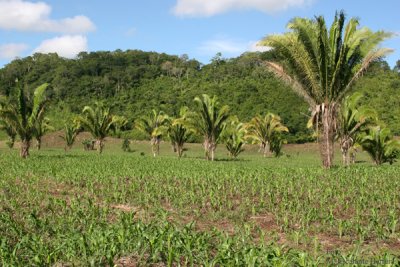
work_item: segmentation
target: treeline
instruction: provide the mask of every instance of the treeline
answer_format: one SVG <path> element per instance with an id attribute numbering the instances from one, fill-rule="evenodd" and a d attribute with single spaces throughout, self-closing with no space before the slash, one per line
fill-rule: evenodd
<path id="1" fill-rule="evenodd" d="M 286 138 L 290 142 L 304 142 L 312 140 L 312 133 L 306 127 L 309 114 L 308 106 L 287 87 L 266 70 L 263 61 L 274 57 L 273 52 L 257 53 L 247 53 L 237 58 L 227 59 L 218 54 L 212 59 L 210 64 L 204 65 L 186 55 L 178 56 L 135 50 L 122 51 L 118 50 L 111 52 L 81 52 L 76 59 L 65 59 L 53 54 L 38 54 L 13 61 L 0 70 L 0 94 L 8 96 L 16 91 L 15 80 L 18 79 L 29 91 L 44 83 L 49 83 L 48 94 L 50 101 L 48 116 L 54 129 L 62 129 L 65 121 L 81 112 L 83 106 L 102 100 L 111 107 L 112 111 L 130 118 L 138 118 L 154 109 L 162 110 L 170 115 L 178 115 L 180 107 L 185 106 L 191 107 L 195 96 L 203 94 L 216 95 L 222 103 L 230 106 L 232 111 L 241 121 L 248 121 L 257 114 L 265 115 L 268 111 L 279 115 L 289 130 Z M 377 110 L 382 119 L 395 134 L 400 134 L 400 78 L 397 69 L 391 70 L 383 60 L 374 64 L 356 86 L 365 96 L 363 105 L 368 105 Z M 133 129 L 126 134 L 133 138 L 144 138 L 140 133 Z"/>

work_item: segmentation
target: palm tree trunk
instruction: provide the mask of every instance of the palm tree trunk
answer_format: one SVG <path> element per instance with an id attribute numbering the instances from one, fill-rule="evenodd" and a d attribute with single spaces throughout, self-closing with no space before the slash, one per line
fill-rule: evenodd
<path id="1" fill-rule="evenodd" d="M 100 138 L 101 139 L 97 139 L 96 142 L 96 148 L 99 154 L 102 154 L 104 146 L 104 142 L 103 142 L 104 140 Z"/>
<path id="2" fill-rule="evenodd" d="M 37 150 L 40 150 L 41 148 L 41 138 L 38 138 L 37 141 L 36 146 Z"/>
<path id="3" fill-rule="evenodd" d="M 23 139 L 21 143 L 20 157 L 21 156 L 23 158 L 27 158 L 29 155 L 30 141 L 25 139 Z"/>
<path id="4" fill-rule="evenodd" d="M 204 147 L 206 160 L 210 160 L 210 141 L 206 138 L 204 141 L 203 145 Z"/>
<path id="5" fill-rule="evenodd" d="M 214 143 L 213 143 L 210 148 L 211 156 L 211 161 L 214 161 L 215 157 L 216 144 Z"/>
<path id="6" fill-rule="evenodd" d="M 261 146 L 263 146 L 263 156 L 266 157 L 267 157 L 267 156 L 269 152 L 269 147 L 268 143 L 265 143 Z"/>
<path id="7" fill-rule="evenodd" d="M 322 115 L 322 124 L 323 128 L 322 137 L 320 141 L 320 152 L 321 152 L 323 167 L 329 169 L 333 165 L 334 151 L 335 125 L 336 127 L 336 114 L 335 103 L 330 103 L 323 108 Z"/>
<path id="8" fill-rule="evenodd" d="M 177 145 L 177 149 L 178 157 L 181 158 L 183 153 L 183 146 L 181 145 Z"/>
<path id="9" fill-rule="evenodd" d="M 151 141 L 152 149 L 153 157 L 157 157 L 155 156 L 159 155 L 159 150 L 160 138 L 158 137 L 152 137 Z"/>

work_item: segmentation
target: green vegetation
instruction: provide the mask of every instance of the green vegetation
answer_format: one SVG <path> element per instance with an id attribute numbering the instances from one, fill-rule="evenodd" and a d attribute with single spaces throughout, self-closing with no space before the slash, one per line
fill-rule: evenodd
<path id="1" fill-rule="evenodd" d="M 11 154 L 6 147 L 1 149 L 0 190 L 0 258 L 3 265 L 23 266 L 30 265 L 52 266 L 56 265 L 103 266 L 126 262 L 145 265 L 155 263 L 191 265 L 239 265 L 328 266 L 336 265 L 331 261 L 372 260 L 384 260 L 394 266 L 399 263 L 398 240 L 400 236 L 399 211 L 399 165 L 376 167 L 366 164 L 326 171 L 319 166 L 317 149 L 284 147 L 285 153 L 292 157 L 266 158 L 258 156 L 257 147 L 248 147 L 241 155 L 241 160 L 223 161 L 225 152 L 217 153 L 217 161 L 212 163 L 201 159 L 202 149 L 200 144 L 188 145 L 187 157 L 176 159 L 168 143 L 161 143 L 162 156 L 155 158 L 148 152 L 148 144 L 135 144 L 136 153 L 123 153 L 120 148 L 121 144 L 108 140 L 108 147 L 100 158 L 93 152 L 85 152 L 79 147 L 65 154 L 61 143 L 58 149 L 45 147 L 40 151 L 33 151 L 27 160 L 21 161 L 14 149 Z M 366 159 L 365 155 L 360 155 L 361 160 Z M 146 156 L 139 156 L 142 150 Z"/>
<path id="2" fill-rule="evenodd" d="M 398 106 L 384 106 L 379 102 L 390 94 L 395 104 L 400 97 L 391 90 L 400 86 L 398 67 L 391 71 L 380 58 L 390 50 L 377 47 L 389 34 L 358 27 L 358 19 L 351 19 L 345 27 L 345 15 L 340 11 L 328 31 L 323 16 L 313 20 L 296 18 L 289 23 L 290 33 L 265 37 L 262 43 L 275 48 L 265 53 L 247 53 L 235 59 L 226 60 L 218 53 L 207 66 L 185 56 L 180 57 L 137 51 L 80 53 L 76 60 L 63 59 L 54 54 L 34 56 L 15 60 L 0 70 L 0 128 L 10 140 L 0 142 L 0 266 L 133 266 L 142 265 L 183 266 L 333 266 L 341 263 L 399 266 L 400 214 L 400 166 L 396 161 L 400 154 L 400 143 L 391 132 L 400 133 Z M 283 144 L 309 141 L 315 138 L 319 141 L 325 170 L 317 165 L 317 144 Z M 340 149 L 345 167 L 339 167 L 332 155 Z M 34 137 L 43 149 L 29 153 L 30 143 Z M 381 76 L 386 87 L 381 95 L 374 95 Z M 138 139 L 150 139 L 152 154 L 147 153 L 148 145 Z M 355 162 L 356 146 L 364 149 Z M 306 121 L 314 129 L 315 137 L 306 127 Z M 83 144 L 84 150 L 75 148 L 74 143 Z M 45 133 L 63 128 L 64 133 Z M 99 156 L 92 152 L 95 148 L 104 155 Z M 375 165 L 367 164 L 368 155 Z M 109 143 L 107 151 L 103 152 L 105 142 Z M 16 141 L 20 155 L 13 147 Z M 371 88 L 364 81 L 373 81 Z M 299 99 L 292 90 L 304 97 Z M 134 141 L 134 152 L 129 146 Z M 201 159 L 204 151 L 207 161 Z"/>

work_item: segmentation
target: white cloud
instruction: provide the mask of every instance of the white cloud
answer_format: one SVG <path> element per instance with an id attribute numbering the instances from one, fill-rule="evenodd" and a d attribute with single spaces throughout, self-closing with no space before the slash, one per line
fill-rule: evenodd
<path id="1" fill-rule="evenodd" d="M 258 41 L 250 41 L 246 42 L 246 41 L 235 40 L 230 38 L 224 37 L 219 37 L 214 39 L 203 42 L 198 48 L 198 51 L 205 55 L 214 55 L 220 51 L 223 55 L 232 56 L 237 56 L 245 52 L 264 52 L 269 50 L 269 48 L 264 46 L 258 46 Z"/>
<path id="2" fill-rule="evenodd" d="M 83 51 L 88 51 L 87 39 L 85 36 L 79 35 L 65 35 L 63 36 L 57 37 L 50 39 L 45 40 L 32 52 L 47 53 L 57 53 L 60 57 L 73 58 L 79 53 Z"/>
<path id="3" fill-rule="evenodd" d="M 177 0 L 177 2 L 173 9 L 174 14 L 180 16 L 212 16 L 218 14 L 223 13 L 230 10 L 253 9 L 260 10 L 269 13 L 278 11 L 285 10 L 291 7 L 300 7 L 308 4 L 314 0 Z"/>
<path id="4" fill-rule="evenodd" d="M 13 59 L 21 55 L 28 47 L 26 44 L 20 43 L 10 43 L 8 44 L 0 45 L 0 59 Z"/>
<path id="5" fill-rule="evenodd" d="M 48 32 L 71 33 L 82 33 L 94 30 L 96 28 L 89 18 L 81 15 L 57 20 L 50 19 L 49 16 L 51 13 L 51 7 L 43 2 L 32 2 L 20 0 L 0 0 L 0 28 L 8 30 L 29 31 Z"/>
<path id="6" fill-rule="evenodd" d="M 271 49 L 270 47 L 258 45 L 258 41 L 252 41 L 248 43 L 248 51 L 253 52 L 265 52 L 270 50 Z"/>

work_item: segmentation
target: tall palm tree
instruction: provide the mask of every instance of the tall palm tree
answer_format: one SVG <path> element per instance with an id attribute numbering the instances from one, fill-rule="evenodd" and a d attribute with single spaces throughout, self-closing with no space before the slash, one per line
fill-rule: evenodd
<path id="1" fill-rule="evenodd" d="M 389 128 L 378 126 L 370 127 L 366 135 L 362 136 L 360 143 L 364 151 L 366 151 L 371 157 L 376 165 L 380 165 L 386 162 L 393 163 L 400 154 L 400 140 L 394 140 Z"/>
<path id="2" fill-rule="evenodd" d="M 229 107 L 226 105 L 221 107 L 216 96 L 210 98 L 207 94 L 203 94 L 202 98 L 196 97 L 194 100 L 197 106 L 196 112 L 188 112 L 185 123 L 188 129 L 204 137 L 203 145 L 205 150 L 206 159 L 214 161 L 215 155 L 215 151 L 221 134 L 224 129 L 226 120 L 229 118 Z"/>
<path id="3" fill-rule="evenodd" d="M 44 118 L 46 102 L 47 104 L 45 93 L 48 84 L 46 83 L 34 89 L 33 101 L 29 101 L 28 97 L 25 94 L 22 86 L 18 86 L 18 91 L 16 99 L 11 99 L 7 106 L 3 106 L 0 110 L 0 117 L 10 126 L 16 131 L 21 140 L 20 156 L 26 159 L 29 155 L 29 150 L 31 141 L 35 134 L 37 122 Z"/>
<path id="4" fill-rule="evenodd" d="M 320 16 L 314 19 L 296 18 L 290 21 L 287 27 L 290 31 L 284 34 L 267 36 L 259 44 L 271 47 L 276 53 L 278 60 L 266 62 L 267 67 L 279 77 L 290 85 L 294 91 L 301 95 L 310 106 L 314 115 L 318 116 L 317 131 L 322 127 L 322 136 L 319 140 L 323 166 L 327 168 L 331 167 L 333 163 L 334 149 L 333 145 L 336 132 L 336 127 L 338 112 L 338 106 L 341 101 L 351 90 L 354 83 L 366 70 L 372 62 L 392 51 L 389 49 L 377 47 L 384 40 L 392 35 L 382 31 L 374 32 L 367 28 L 359 28 L 359 22 L 358 18 L 352 18 L 345 26 L 345 16 L 343 10 L 336 14 L 334 20 L 328 31 L 324 18 Z"/>
<path id="5" fill-rule="evenodd" d="M 356 142 L 358 136 L 370 126 L 377 121 L 377 116 L 375 111 L 369 108 L 365 107 L 359 107 L 359 102 L 362 97 L 362 93 L 354 93 L 353 95 L 345 97 L 344 101 L 340 107 L 338 119 L 338 125 L 337 136 L 340 141 L 340 148 L 341 148 L 343 164 L 348 166 L 350 163 L 349 150 L 352 149 Z"/>
<path id="6" fill-rule="evenodd" d="M 170 140 L 172 144 L 174 152 L 176 152 L 180 159 L 183 153 L 183 147 L 184 145 L 187 141 L 189 137 L 189 132 L 185 126 L 184 123 L 185 117 L 188 112 L 188 108 L 183 106 L 180 110 L 178 118 L 170 118 L 167 132 Z"/>
<path id="7" fill-rule="evenodd" d="M 272 142 L 278 141 L 277 136 L 284 132 L 288 132 L 288 128 L 282 124 L 281 119 L 279 116 L 269 112 L 263 117 L 260 115 L 255 116 L 246 126 L 247 132 L 248 132 L 247 137 L 255 142 L 260 144 L 263 152 L 264 157 L 266 157 L 269 151 L 272 151 L 270 146 Z"/>
<path id="8" fill-rule="evenodd" d="M 149 137 L 152 149 L 153 156 L 156 157 L 159 153 L 159 147 L 161 140 L 162 136 L 167 130 L 168 116 L 161 111 L 157 111 L 153 109 L 151 114 L 148 116 L 144 116 L 137 121 L 135 125 L 136 128 L 145 134 Z"/>
<path id="9" fill-rule="evenodd" d="M 89 106 L 85 106 L 82 111 L 81 115 L 77 117 L 76 122 L 79 126 L 81 128 L 91 133 L 94 139 L 96 139 L 95 144 L 98 152 L 101 154 L 103 150 L 104 146 L 104 140 L 107 136 L 111 130 L 115 130 L 118 122 L 118 118 L 111 114 L 110 108 L 106 107 L 102 104 L 98 102 L 96 102 L 93 108 Z"/>

